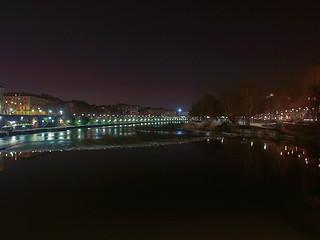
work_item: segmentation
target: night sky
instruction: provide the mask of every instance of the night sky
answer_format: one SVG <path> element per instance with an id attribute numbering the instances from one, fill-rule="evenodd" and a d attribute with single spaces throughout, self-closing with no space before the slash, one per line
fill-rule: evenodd
<path id="1" fill-rule="evenodd" d="M 18 91 L 37 93 L 47 93 L 65 100 L 84 100 L 92 104 L 105 104 L 126 103 L 146 106 L 176 108 L 180 106 L 187 109 L 194 102 L 205 94 L 209 93 L 219 95 L 223 88 L 234 85 L 246 79 L 260 82 L 267 92 L 286 87 L 291 92 L 298 88 L 307 68 L 319 62 L 320 44 L 320 30 L 319 5 L 309 5 L 304 1 L 289 1 L 280 5 L 279 1 L 272 3 L 259 1 L 259 6 L 238 1 L 234 3 L 230 1 L 194 1 L 191 5 L 185 1 L 169 3 L 163 2 L 116 1 L 106 4 L 90 1 L 73 1 L 69 5 L 62 1 L 53 1 L 49 4 L 40 2 L 36 4 L 29 2 L 22 5 L 12 5 L 1 3 L 0 16 L 0 85 L 4 86 L 7 92 Z"/>

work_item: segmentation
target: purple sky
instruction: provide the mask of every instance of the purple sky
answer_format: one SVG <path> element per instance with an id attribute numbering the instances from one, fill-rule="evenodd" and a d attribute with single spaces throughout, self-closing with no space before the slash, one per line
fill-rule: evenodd
<path id="1" fill-rule="evenodd" d="M 319 61 L 320 39 L 318 8 L 299 1 L 273 5 L 269 2 L 260 5 L 223 3 L 196 1 L 192 4 L 180 3 L 167 5 L 163 2 L 157 3 L 135 3 L 101 4 L 90 1 L 74 1 L 70 4 L 62 3 L 41 4 L 5 5 L 1 6 L 0 23 L 0 83 L 9 91 L 22 91 L 36 93 L 47 93 L 68 100 L 77 99 L 96 104 L 113 104 L 121 102 L 146 106 L 176 108 L 180 106 L 187 109 L 194 102 L 207 93 L 219 95 L 223 88 L 234 85 L 246 79 L 258 81 L 270 92 L 280 88 L 299 89 L 298 83 L 303 77 L 307 68 Z"/>

